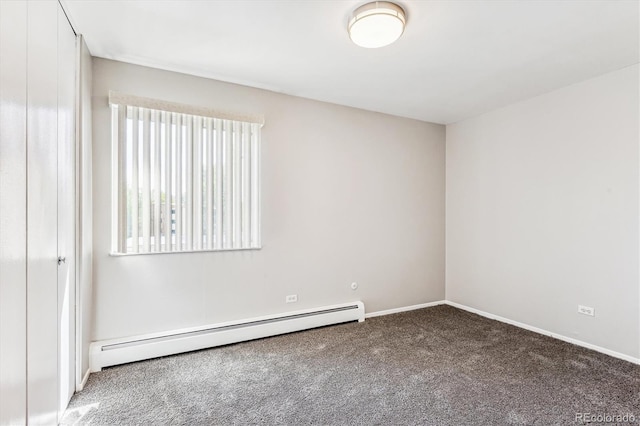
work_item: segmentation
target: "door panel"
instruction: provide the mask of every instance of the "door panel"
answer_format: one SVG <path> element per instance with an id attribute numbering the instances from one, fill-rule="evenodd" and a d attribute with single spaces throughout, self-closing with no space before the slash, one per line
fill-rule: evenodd
<path id="1" fill-rule="evenodd" d="M 2 54 L 0 61 L 0 285 L 0 425 L 13 425 L 25 423 L 27 383 L 26 378 L 26 174 L 26 123 L 27 3 L 0 1 L 0 50 Z"/>
<path id="2" fill-rule="evenodd" d="M 67 259 L 58 268 L 58 294 L 59 354 L 59 371 L 60 389 L 59 414 L 61 415 L 66 408 L 75 388 L 75 302 L 75 244 L 76 237 L 75 228 L 75 193 L 76 189 L 75 172 L 76 155 L 75 144 L 75 36 L 61 8 L 58 7 L 58 204 L 58 256 Z"/>
<path id="3" fill-rule="evenodd" d="M 58 274 L 57 255 L 57 160 L 57 67 L 58 3 L 51 1 L 28 1 L 27 53 L 28 57 L 27 78 L 28 95 L 27 122 L 28 139 L 27 148 L 27 317 L 27 373 L 28 381 L 27 404 L 29 424 L 56 424 L 58 407 L 58 335 L 57 278 Z"/>
<path id="4" fill-rule="evenodd" d="M 74 391 L 75 379 L 75 193 L 76 189 L 75 106 L 75 36 L 58 2 L 51 0 L 9 2 L 0 0 L 0 131 L 0 352 L 0 424 L 56 424 Z M 68 260 L 58 267 L 58 255 Z"/>

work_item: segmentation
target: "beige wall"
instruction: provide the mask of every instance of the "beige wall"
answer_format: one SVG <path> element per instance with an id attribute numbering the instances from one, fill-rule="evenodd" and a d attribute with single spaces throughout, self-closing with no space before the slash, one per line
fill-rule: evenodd
<path id="1" fill-rule="evenodd" d="M 94 283 L 95 317 L 93 340 L 161 331 L 362 299 L 368 313 L 444 299 L 444 202 L 445 130 L 444 126 L 313 101 L 237 85 L 95 58 L 93 72 Z M 106 99 L 109 89 L 130 94 L 239 112 L 265 114 L 262 142 L 262 251 L 110 257 L 110 114 Z M 286 294 L 298 294 L 299 303 L 284 305 Z M 349 288 L 354 280 L 360 285 L 356 292 Z"/>
<path id="2" fill-rule="evenodd" d="M 639 69 L 637 65 L 577 84 L 467 120 L 447 126 L 446 299 L 634 357 L 640 358 L 639 222 L 639 112 L 638 81 Z M 577 314 L 577 304 L 595 307 L 595 318 Z"/>

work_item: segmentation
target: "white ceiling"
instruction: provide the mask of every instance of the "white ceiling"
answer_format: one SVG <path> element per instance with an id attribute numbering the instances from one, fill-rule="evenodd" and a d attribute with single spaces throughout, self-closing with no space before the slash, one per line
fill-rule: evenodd
<path id="1" fill-rule="evenodd" d="M 95 56 L 223 80 L 308 98 L 439 123 L 450 123 L 639 62 L 639 1 L 483 1 L 397 1 L 407 11 L 408 23 L 405 33 L 398 42 L 384 48 L 370 50 L 355 46 L 349 39 L 345 26 L 352 10 L 367 1 L 339 0 L 308 0 L 114 1 L 63 0 L 63 4 L 77 30 L 84 35 L 91 53 Z"/>

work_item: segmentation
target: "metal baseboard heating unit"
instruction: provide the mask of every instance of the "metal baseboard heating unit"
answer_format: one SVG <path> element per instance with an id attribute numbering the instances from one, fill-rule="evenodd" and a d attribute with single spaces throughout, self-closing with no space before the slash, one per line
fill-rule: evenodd
<path id="1" fill-rule="evenodd" d="M 90 347 L 90 370 L 95 373 L 105 367 L 180 353 L 235 343 L 330 325 L 354 321 L 363 322 L 365 317 L 364 306 L 361 301 L 285 313 L 205 326 L 137 336 L 93 342 Z"/>

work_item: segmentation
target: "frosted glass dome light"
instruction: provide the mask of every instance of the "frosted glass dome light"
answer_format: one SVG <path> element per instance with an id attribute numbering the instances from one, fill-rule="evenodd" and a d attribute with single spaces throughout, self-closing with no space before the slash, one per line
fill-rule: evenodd
<path id="1" fill-rule="evenodd" d="M 354 11 L 348 25 L 348 31 L 351 39 L 356 45 L 367 48 L 376 48 L 385 46 L 394 42 L 403 34 L 406 22 L 404 10 L 399 6 L 393 3 L 384 1 L 375 1 L 361 6 Z"/>

